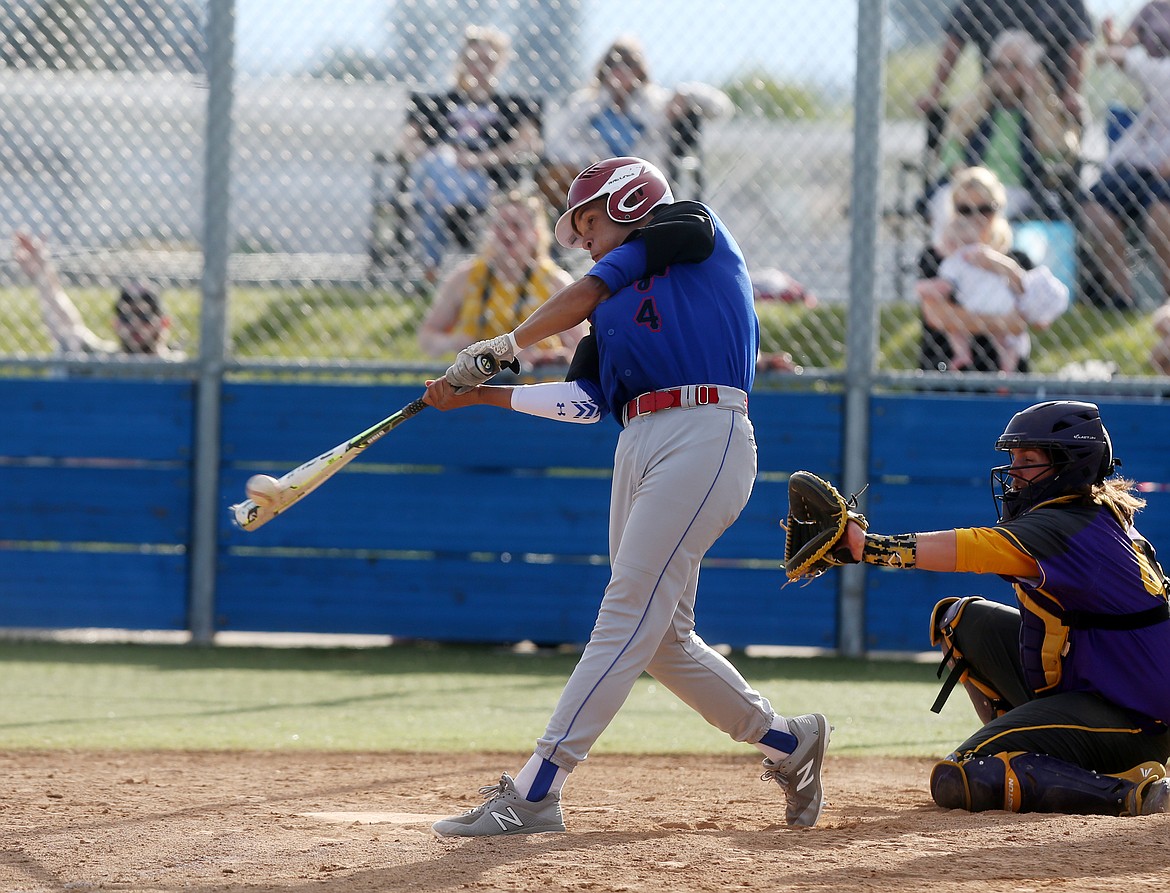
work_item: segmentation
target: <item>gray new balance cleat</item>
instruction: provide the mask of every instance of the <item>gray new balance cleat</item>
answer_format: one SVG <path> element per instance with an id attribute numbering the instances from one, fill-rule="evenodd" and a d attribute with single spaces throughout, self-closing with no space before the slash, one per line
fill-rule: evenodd
<path id="1" fill-rule="evenodd" d="M 485 798 L 485 802 L 463 814 L 441 820 L 433 824 L 432 829 L 438 837 L 472 837 L 554 832 L 566 831 L 561 810 L 559 793 L 550 793 L 540 801 L 530 802 L 519 794 L 511 777 L 504 772 L 498 784 L 481 787 L 480 794 Z"/>
<path id="2" fill-rule="evenodd" d="M 821 778 L 824 759 L 832 728 L 824 714 L 808 714 L 788 719 L 790 732 L 797 738 L 797 749 L 778 763 L 766 758 L 763 762 L 766 770 L 761 777 L 766 780 L 775 780 L 784 792 L 786 799 L 786 820 L 788 825 L 810 827 L 815 825 L 826 803 Z"/>

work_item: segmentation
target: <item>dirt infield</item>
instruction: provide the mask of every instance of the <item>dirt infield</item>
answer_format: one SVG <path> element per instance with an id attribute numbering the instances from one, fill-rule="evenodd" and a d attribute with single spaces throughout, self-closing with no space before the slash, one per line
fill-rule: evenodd
<path id="1" fill-rule="evenodd" d="M 429 834 L 430 820 L 480 802 L 475 788 L 519 767 L 518 755 L 453 758 L 448 755 L 266 753 L 10 752 L 0 754 L 4 793 L 0 800 L 0 890 L 11 893 L 101 890 L 193 893 L 224 890 L 370 893 L 374 891 L 557 890 L 617 891 L 838 890 L 887 891 L 1126 891 L 1170 888 L 1166 851 L 1170 817 L 1118 818 L 961 813 L 934 808 L 925 791 L 929 760 L 830 758 L 826 779 L 833 802 L 816 829 L 787 829 L 778 792 L 760 780 L 753 757 L 594 757 L 576 771 L 566 790 L 566 817 L 570 833 L 487 840 L 440 841 Z"/>

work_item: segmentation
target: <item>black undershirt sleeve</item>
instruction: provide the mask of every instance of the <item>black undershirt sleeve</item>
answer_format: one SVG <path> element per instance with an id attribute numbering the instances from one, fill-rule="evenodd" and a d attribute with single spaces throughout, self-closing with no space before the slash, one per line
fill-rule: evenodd
<path id="1" fill-rule="evenodd" d="M 599 356 L 595 333 L 591 324 L 589 333 L 578 342 L 565 379 L 570 382 L 583 379 L 593 381 L 600 381 Z"/>

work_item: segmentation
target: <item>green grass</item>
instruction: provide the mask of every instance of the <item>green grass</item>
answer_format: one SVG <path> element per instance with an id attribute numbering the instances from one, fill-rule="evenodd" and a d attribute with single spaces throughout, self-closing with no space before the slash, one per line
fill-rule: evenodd
<path id="1" fill-rule="evenodd" d="M 443 365 L 422 355 L 415 334 L 427 307 L 427 298 L 380 289 L 326 288 L 291 290 L 236 287 L 231 291 L 231 356 L 241 360 L 338 359 Z M 1146 311 L 1117 312 L 1075 303 L 1048 331 L 1033 336 L 1032 371 L 1054 375 L 1069 363 L 1095 359 L 1115 362 L 1121 375 L 1149 375 L 1148 356 L 1155 337 Z M 826 303 L 814 308 L 778 303 L 758 304 L 764 349 L 789 351 L 806 369 L 844 369 L 846 306 Z M 917 368 L 920 325 L 917 304 L 895 303 L 882 307 L 879 324 L 878 367 L 880 371 L 910 371 Z M 50 347 L 39 317 L 35 296 L 26 289 L 0 291 L 7 324 L 0 332 L 0 355 L 48 355 Z M 195 289 L 168 290 L 168 305 L 181 343 L 190 351 L 198 346 L 200 297 Z M 88 324 L 103 337 L 112 337 L 108 320 L 110 296 L 108 290 L 79 288 L 71 292 Z"/>
<path id="2" fill-rule="evenodd" d="M 1115 362 L 1121 375 L 1150 375 L 1148 357 L 1155 338 L 1147 311 L 1108 311 L 1076 303 L 1046 331 L 1033 335 L 1032 372 L 1044 374 L 1056 374 L 1069 363 L 1095 359 Z M 780 345 L 792 353 L 795 361 L 809 368 L 844 369 L 845 308 L 842 304 L 822 305 L 812 309 L 780 304 L 758 305 L 764 345 Z M 883 307 L 880 316 L 878 346 L 878 366 L 881 371 L 909 371 L 917 368 L 921 324 L 917 304 L 897 303 Z"/>
<path id="3" fill-rule="evenodd" d="M 233 358 L 243 360 L 335 359 L 404 362 L 421 362 L 427 359 L 417 346 L 416 331 L 428 306 L 428 298 L 383 289 L 348 287 L 293 289 L 246 287 L 232 287 L 229 298 L 230 351 Z M 0 332 L 0 355 L 31 356 L 49 355 L 52 347 L 42 322 L 35 292 L 26 288 L 0 289 L 0 304 L 4 309 L 6 324 Z M 167 310 L 172 319 L 175 342 L 192 354 L 197 353 L 200 333 L 200 295 L 197 289 L 168 288 L 165 297 Z M 100 336 L 112 340 L 111 310 L 114 293 L 111 289 L 72 287 L 68 290 L 86 323 Z"/>
<path id="4" fill-rule="evenodd" d="M 368 649 L 197 648 L 173 645 L 74 644 L 17 641 L 0 644 L 4 710 L 0 725 L 0 749 L 132 749 L 327 750 L 528 751 L 539 736 L 577 659 L 572 654 L 518 654 L 492 647 L 407 645 Z M 736 654 L 731 659 L 780 713 L 825 712 L 835 724 L 834 753 L 861 755 L 945 755 L 977 726 L 973 709 L 960 691 L 939 717 L 928 710 L 939 688 L 932 664 L 816 658 L 762 658 Z M 653 753 L 736 753 L 744 747 L 727 739 L 660 686 L 643 676 L 618 717 L 601 738 L 594 752 Z"/>

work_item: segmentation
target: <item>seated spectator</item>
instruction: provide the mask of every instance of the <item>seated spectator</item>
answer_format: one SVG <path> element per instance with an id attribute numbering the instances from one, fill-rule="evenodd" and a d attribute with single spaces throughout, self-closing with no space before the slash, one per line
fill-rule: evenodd
<path id="1" fill-rule="evenodd" d="M 141 356 L 177 361 L 186 359 L 186 355 L 169 344 L 171 320 L 165 313 L 158 292 L 140 283 L 128 283 L 122 288 L 113 308 L 112 327 L 117 341 L 105 339 L 93 332 L 84 322 L 76 306 L 61 286 L 56 268 L 44 243 L 26 233 L 18 232 L 14 238 L 14 259 L 37 289 L 44 322 L 58 353 L 69 355 Z"/>
<path id="2" fill-rule="evenodd" d="M 1060 210 L 1060 186 L 1070 175 L 1079 150 L 1078 127 L 1058 97 L 1042 63 L 1043 49 L 1023 30 L 1008 30 L 999 35 L 990 48 L 991 65 L 976 90 L 951 111 L 944 126 L 940 156 L 940 182 L 930 201 L 930 214 L 936 242 L 949 204 L 950 178 L 957 169 L 979 166 L 992 170 L 1006 189 L 1007 201 L 1003 210 L 1009 219 L 1059 216 Z"/>
<path id="3" fill-rule="evenodd" d="M 981 226 L 977 217 L 953 215 L 938 246 L 943 259 L 937 275 L 953 287 L 951 303 L 923 300 L 923 313 L 931 318 L 931 324 L 945 332 L 948 338 L 952 359 L 951 368 L 958 371 L 972 365 L 973 359 L 968 326 L 945 310 L 956 304 L 971 314 L 1008 317 L 1016 311 L 1032 326 L 1044 329 L 1068 308 L 1070 291 L 1046 267 L 1040 266 L 1021 273 L 1017 265 L 1003 262 L 996 252 L 980 240 Z M 1017 371 L 1022 356 L 1029 346 L 1027 334 L 997 334 L 989 331 L 988 335 L 998 360 L 999 372 Z"/>
<path id="4" fill-rule="evenodd" d="M 546 166 L 542 188 L 551 205 L 559 208 L 574 176 L 592 163 L 610 157 L 634 156 L 648 160 L 664 171 L 670 171 L 672 146 L 678 139 L 680 129 L 693 128 L 695 121 L 728 117 L 734 109 L 730 98 L 714 86 L 697 82 L 680 84 L 673 91 L 652 82 L 642 45 L 632 37 L 621 37 L 614 41 L 597 64 L 592 84 L 572 94 L 555 115 L 550 115 L 546 128 Z"/>
<path id="5" fill-rule="evenodd" d="M 968 245 L 962 259 L 1005 278 L 1016 295 L 1022 295 L 1028 282 L 1038 291 L 1032 300 L 1005 313 L 985 312 L 965 307 L 954 283 L 939 274 L 945 257 L 941 245 L 929 245 L 919 260 L 919 277 L 915 291 L 922 305 L 923 332 L 920 350 L 920 368 L 934 371 L 1027 372 L 1030 349 L 1029 327 L 1045 327 L 1067 306 L 1068 290 L 1046 270 L 1031 276 L 1034 265 L 1026 254 L 1012 249 L 1012 229 L 1003 211 L 1007 191 L 990 170 L 978 167 L 961 170 L 955 175 L 947 221 L 962 217 L 969 222 L 960 240 Z M 1016 363 L 1001 360 L 999 346 L 1008 342 Z M 958 336 L 964 341 L 957 354 L 951 343 Z"/>
<path id="6" fill-rule="evenodd" d="M 451 356 L 468 344 L 489 337 L 495 332 L 512 330 L 548 298 L 571 282 L 573 278 L 550 258 L 551 233 L 541 199 L 514 190 L 495 198 L 478 253 L 453 269 L 440 283 L 433 303 L 417 334 L 421 348 L 431 357 Z M 525 366 L 570 362 L 575 347 L 588 328 L 583 324 L 577 329 L 543 341 L 521 352 L 518 357 Z"/>
<path id="7" fill-rule="evenodd" d="M 1097 182 L 1092 186 L 1083 206 L 1085 235 L 1094 260 L 1101 273 L 1103 295 L 1093 296 L 1100 304 L 1122 308 L 1135 307 L 1133 280 L 1126 259 L 1126 229 L 1130 223 L 1144 224 L 1145 234 L 1158 264 L 1163 290 L 1170 290 L 1170 0 L 1156 0 L 1143 7 L 1123 35 L 1119 35 L 1111 19 L 1103 21 L 1104 48 L 1098 53 L 1101 61 L 1116 64 L 1140 87 L 1146 102 L 1134 120 L 1111 146 Z"/>
<path id="8" fill-rule="evenodd" d="M 413 202 L 418 216 L 417 238 L 427 281 L 434 282 L 453 233 L 467 247 L 473 243 L 472 230 L 496 189 L 513 187 L 541 150 L 539 101 L 498 91 L 498 81 L 508 61 L 511 46 L 506 36 L 495 29 L 472 27 L 465 32 L 464 44 L 455 68 L 452 89 L 441 93 L 413 93 L 401 152 L 407 165 Z"/>

